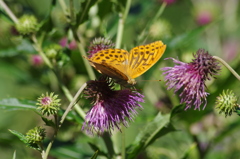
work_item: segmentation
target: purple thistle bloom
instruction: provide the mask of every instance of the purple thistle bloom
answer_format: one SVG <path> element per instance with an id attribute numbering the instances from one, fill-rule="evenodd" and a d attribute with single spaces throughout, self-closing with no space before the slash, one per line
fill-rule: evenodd
<path id="1" fill-rule="evenodd" d="M 186 106 L 185 110 L 189 109 L 193 104 L 195 107 L 195 111 L 196 109 L 200 110 L 200 108 L 201 104 L 205 103 L 203 109 L 204 109 L 207 103 L 206 98 L 209 93 L 205 92 L 205 82 L 206 80 L 210 80 L 210 77 L 217 75 L 217 73 L 220 69 L 219 63 L 206 51 L 206 53 L 204 49 L 199 49 L 195 55 L 194 53 L 194 58 L 191 63 L 184 63 L 173 58 L 169 58 L 167 59 L 172 59 L 175 64 L 178 64 L 173 67 L 165 67 L 161 69 L 166 72 L 163 73 L 167 76 L 165 76 L 166 85 L 168 85 L 167 90 L 174 88 L 175 89 L 175 93 L 181 89 L 182 90 L 181 94 L 180 92 L 181 104 L 186 102 Z"/>
<path id="2" fill-rule="evenodd" d="M 137 102 L 144 102 L 143 98 L 144 96 L 138 92 L 127 89 L 123 90 L 117 90 L 119 91 L 114 90 L 113 86 L 114 86 L 113 82 L 108 78 L 104 76 L 98 80 L 92 81 L 94 80 L 88 82 L 87 87 L 84 92 L 87 96 L 87 98 L 92 98 L 93 102 L 93 106 L 86 115 L 85 122 L 82 127 L 82 130 L 86 130 L 87 133 L 92 134 L 94 133 L 101 134 L 105 131 L 109 131 L 110 134 L 116 126 L 121 132 L 120 126 L 121 122 L 125 127 L 128 127 L 128 121 L 133 121 L 134 117 L 137 113 L 136 109 L 138 108 L 142 109 L 142 106 Z"/>

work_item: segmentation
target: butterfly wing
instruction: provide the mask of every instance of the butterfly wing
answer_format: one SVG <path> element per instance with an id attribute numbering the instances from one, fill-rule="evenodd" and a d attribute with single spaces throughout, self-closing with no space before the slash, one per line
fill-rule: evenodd
<path id="1" fill-rule="evenodd" d="M 105 49 L 107 50 L 102 50 L 96 53 L 89 59 L 87 58 L 90 62 L 93 67 L 95 67 L 96 70 L 101 73 L 116 79 L 120 79 L 123 80 L 128 81 L 128 76 L 126 75 L 127 65 L 129 54 L 130 53 L 125 50 L 121 49 Z"/>
<path id="2" fill-rule="evenodd" d="M 143 45 L 132 48 L 129 54 L 129 64 L 127 70 L 127 74 L 133 79 L 141 75 L 153 66 L 162 56 L 166 48 L 166 45 L 163 44 L 162 41 L 158 41 L 145 45 Z"/>

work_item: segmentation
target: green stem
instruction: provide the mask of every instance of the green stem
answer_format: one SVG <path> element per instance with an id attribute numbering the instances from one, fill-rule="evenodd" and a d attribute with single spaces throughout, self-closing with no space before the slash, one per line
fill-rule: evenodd
<path id="1" fill-rule="evenodd" d="M 235 72 L 229 64 L 228 66 L 228 63 L 224 61 L 224 60 L 219 57 L 215 56 L 212 57 L 217 60 L 223 64 L 239 81 L 240 79 L 240 77 L 236 71 Z"/>
<path id="2" fill-rule="evenodd" d="M 71 28 L 71 29 L 73 33 L 74 39 L 76 40 L 78 48 L 82 57 L 87 57 L 87 55 L 83 45 L 82 44 L 80 36 L 78 36 L 76 32 L 75 33 L 74 28 Z M 93 69 L 87 60 L 83 59 L 84 64 L 88 73 L 90 79 L 92 80 L 96 79 L 95 73 L 94 73 Z"/>
<path id="3" fill-rule="evenodd" d="M 125 152 L 126 154 L 125 149 L 125 128 L 122 124 L 122 130 L 121 128 L 122 131 L 121 136 L 122 134 L 122 139 L 121 152 L 121 159 L 125 159 Z"/>
<path id="4" fill-rule="evenodd" d="M 71 22 L 70 22 L 72 25 L 75 24 L 75 18 L 74 9 L 74 5 L 73 0 L 69 0 L 70 16 Z"/>
<path id="5" fill-rule="evenodd" d="M 90 4 L 91 0 L 87 0 L 87 3 L 82 14 L 81 15 L 79 23 L 80 25 L 82 21 L 84 16 L 85 16 L 85 15 Z"/>
<path id="6" fill-rule="evenodd" d="M 145 39 L 142 41 L 145 41 L 147 39 L 148 35 L 146 37 L 146 30 L 149 30 L 150 24 L 152 24 L 158 20 L 162 14 L 166 7 L 167 3 L 166 2 L 162 3 L 162 4 L 158 11 L 154 17 L 155 18 L 151 18 L 153 19 L 149 21 L 146 26 L 141 33 L 138 38 L 138 39 L 142 40 L 140 39 Z"/>
<path id="7" fill-rule="evenodd" d="M 59 128 L 60 128 L 65 119 L 67 115 L 71 110 L 73 106 L 77 100 L 79 96 L 87 85 L 87 83 L 84 83 L 80 88 L 74 97 L 71 101 L 71 102 L 63 115 L 61 119 L 59 124 Z M 84 116 L 83 120 L 85 117 L 85 112 L 83 116 Z"/>
<path id="8" fill-rule="evenodd" d="M 53 66 L 49 60 L 44 53 L 42 49 L 41 45 L 37 39 L 34 33 L 31 37 L 34 43 L 34 45 L 33 45 L 35 49 L 40 55 L 46 64 L 50 69 L 53 69 Z"/>
<path id="9" fill-rule="evenodd" d="M 167 4 L 165 1 L 164 4 L 163 2 L 160 8 L 157 13 L 153 19 L 153 23 L 154 22 L 159 19 L 159 18 L 162 14 Z"/>
<path id="10" fill-rule="evenodd" d="M 67 87 L 61 84 L 61 86 L 60 84 L 61 88 L 68 99 L 69 101 L 74 102 L 75 101 L 75 97 L 73 98 L 71 94 L 67 88 L 65 88 Z M 82 118 L 83 119 L 85 119 L 86 114 L 84 112 L 78 104 L 76 104 L 74 108 L 77 112 Z M 82 85 L 81 89 L 83 87 Z M 85 88 L 85 85 L 84 86 Z"/>
<path id="11" fill-rule="evenodd" d="M 120 48 L 121 46 L 122 39 L 124 27 L 124 24 L 128 14 L 131 4 L 131 0 L 127 0 L 125 10 L 123 14 L 121 13 L 119 13 L 119 18 L 118 29 L 116 43 L 116 48 Z"/>
<path id="12" fill-rule="evenodd" d="M 67 115 L 72 109 L 72 108 L 77 100 L 79 96 L 87 85 L 88 84 L 84 83 L 75 95 L 73 99 L 71 101 L 67 108 L 62 116 L 62 117 L 59 123 L 58 127 L 55 132 L 53 138 L 50 143 L 49 143 L 45 153 L 43 153 L 43 159 L 47 159 L 49 153 L 54 141 L 57 136 L 58 131 L 61 127 Z"/>
<path id="13" fill-rule="evenodd" d="M 74 24 L 71 25 L 71 30 L 73 34 L 75 40 L 76 40 L 79 51 L 82 57 L 83 56 L 87 56 L 86 52 L 82 43 L 81 40 L 80 36 L 79 36 L 75 30 Z M 85 66 L 88 73 L 89 77 L 91 80 L 96 79 L 96 77 L 92 67 L 90 66 L 88 61 L 87 60 L 83 60 Z M 63 0 L 59 0 L 61 6 L 63 10 L 63 11 L 67 9 L 65 2 Z M 86 11 L 87 7 L 85 7 L 82 16 L 81 14 L 80 23 L 83 18 L 83 17 L 86 13 Z M 74 17 L 72 17 L 73 15 L 73 9 L 70 4 L 71 19 Z M 89 5 L 91 0 L 88 0 L 87 2 L 87 6 Z M 69 13 L 65 12 L 65 16 L 69 16 L 67 14 Z"/>
<path id="14" fill-rule="evenodd" d="M 13 21 L 15 24 L 18 23 L 18 19 L 12 12 L 9 8 L 4 2 L 3 0 L 0 0 L 0 4 L 1 8 L 3 8 L 5 11 Z"/>
<path id="15" fill-rule="evenodd" d="M 115 153 L 113 143 L 110 136 L 108 132 L 104 132 L 102 136 L 102 138 L 105 144 L 108 151 L 108 158 L 114 159 L 115 158 L 114 155 Z"/>
<path id="16" fill-rule="evenodd" d="M 70 16 L 69 15 L 69 13 L 68 13 L 66 4 L 64 0 L 58 0 L 61 7 L 66 17 Z"/>
<path id="17" fill-rule="evenodd" d="M 52 70 L 55 74 L 56 75 L 59 82 L 59 84 L 64 93 L 70 102 L 71 100 L 72 102 L 73 98 L 66 86 L 63 84 L 62 83 L 60 80 L 61 79 L 56 71 L 55 72 L 53 66 L 49 60 L 43 52 L 41 46 L 41 45 L 38 41 L 35 35 L 32 35 L 32 41 L 33 39 L 35 49 L 37 50 L 43 59 L 44 61 L 51 70 L 52 68 Z M 85 118 L 85 114 L 84 112 L 78 104 L 77 103 L 75 107 L 74 107 L 77 112 L 83 119 Z"/>

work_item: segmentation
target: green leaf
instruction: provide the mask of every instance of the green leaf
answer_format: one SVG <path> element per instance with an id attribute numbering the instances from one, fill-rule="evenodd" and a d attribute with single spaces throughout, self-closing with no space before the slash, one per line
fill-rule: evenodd
<path id="1" fill-rule="evenodd" d="M 81 8 L 76 17 L 77 22 L 77 26 L 81 24 L 87 20 L 88 20 L 88 13 L 90 9 L 97 1 L 95 0 L 86 0 L 82 3 L 81 4 Z"/>
<path id="2" fill-rule="evenodd" d="M 84 120 L 78 115 L 80 114 L 78 114 L 74 111 L 70 111 L 67 115 L 66 120 L 76 122 L 79 124 L 83 124 Z M 59 115 L 62 116 L 63 115 L 65 110 L 61 109 L 59 112 Z"/>
<path id="3" fill-rule="evenodd" d="M 30 42 L 26 40 L 22 39 L 20 44 L 18 44 L 16 48 L 9 48 L 2 50 L 0 50 L 0 57 L 11 57 L 21 54 L 31 54 L 35 52 L 36 52 Z"/>
<path id="4" fill-rule="evenodd" d="M 146 126 L 144 130 L 140 132 L 133 143 L 127 149 L 127 157 L 128 159 L 132 159 L 135 158 L 136 155 L 143 150 L 157 139 L 164 135 L 173 131 L 175 131 L 175 129 L 170 122 L 170 114 L 164 115 L 163 115 L 160 113 L 159 113 L 152 122 L 151 122 Z"/>
<path id="5" fill-rule="evenodd" d="M 7 48 L 9 49 L 0 50 L 0 57 L 12 57 L 17 55 L 18 54 L 19 54 L 17 50 L 14 48 Z"/>
<path id="6" fill-rule="evenodd" d="M 172 109 L 171 113 L 171 117 L 169 118 L 171 118 L 177 114 L 178 114 L 184 111 L 185 107 L 185 105 L 183 104 L 181 104 L 176 106 Z"/>
<path id="7" fill-rule="evenodd" d="M 39 144 L 33 143 L 28 143 L 26 136 L 21 133 L 16 131 L 17 130 L 11 130 L 9 129 L 10 132 L 14 135 L 18 137 L 22 142 L 26 144 L 26 146 L 35 150 L 41 151 L 39 150 L 41 150 L 38 145 Z"/>
<path id="8" fill-rule="evenodd" d="M 98 7 L 100 8 L 98 12 L 98 15 L 102 20 L 106 15 L 111 14 L 113 5 L 113 3 L 109 1 L 102 1 L 98 3 Z"/>
<path id="9" fill-rule="evenodd" d="M 124 0 L 118 1 L 119 0 L 115 0 L 111 1 L 115 4 L 114 8 L 115 6 L 115 11 L 118 12 L 122 12 L 123 14 L 127 1 L 128 0 Z"/>
<path id="10" fill-rule="evenodd" d="M 98 151 L 97 150 L 91 158 L 92 159 L 96 159 L 98 155 Z"/>
<path id="11" fill-rule="evenodd" d="M 25 137 L 26 136 L 21 133 L 15 130 L 13 130 L 9 129 L 10 132 L 14 135 L 18 137 L 23 143 L 27 144 L 27 138 Z"/>
<path id="12" fill-rule="evenodd" d="M 198 144 L 194 143 L 193 144 L 192 143 L 186 151 L 182 153 L 182 157 L 178 157 L 181 159 L 188 159 L 189 157 L 189 155 L 191 152 L 192 151 L 195 149 L 196 149 L 197 145 Z"/>
<path id="13" fill-rule="evenodd" d="M 12 24 L 14 24 L 14 22 L 9 16 L 6 12 L 5 14 L 5 10 L 4 12 L 3 9 L 0 9 L 1 20 L 2 19 L 3 19 Z"/>
<path id="14" fill-rule="evenodd" d="M 6 98 L 8 99 L 4 99 L 0 100 L 0 109 L 9 110 L 9 111 L 18 110 L 31 110 L 36 111 L 36 104 L 35 106 L 36 102 L 34 101 L 26 100 L 22 100 L 15 98 Z"/>
<path id="15" fill-rule="evenodd" d="M 201 33 L 206 29 L 206 26 L 201 26 L 203 27 L 200 27 L 185 33 L 175 37 L 173 40 L 168 43 L 168 47 L 172 49 L 182 48 L 182 46 L 187 44 L 188 43 L 194 39 L 192 38 L 194 38 Z"/>
<path id="16" fill-rule="evenodd" d="M 43 20 L 39 29 L 41 31 L 50 32 L 53 28 L 54 25 L 53 24 L 51 17 L 46 18 L 48 19 Z"/>
<path id="17" fill-rule="evenodd" d="M 44 121 L 46 125 L 54 128 L 56 126 L 54 122 L 53 121 L 48 119 L 44 117 L 41 117 L 43 121 Z"/>
<path id="18" fill-rule="evenodd" d="M 13 159 L 16 159 L 16 149 L 13 154 Z"/>
<path id="19" fill-rule="evenodd" d="M 108 155 L 104 152 L 99 150 L 101 149 L 94 144 L 89 142 L 88 143 L 92 149 L 96 152 L 97 150 L 98 154 L 98 155 L 105 156 L 107 157 Z"/>

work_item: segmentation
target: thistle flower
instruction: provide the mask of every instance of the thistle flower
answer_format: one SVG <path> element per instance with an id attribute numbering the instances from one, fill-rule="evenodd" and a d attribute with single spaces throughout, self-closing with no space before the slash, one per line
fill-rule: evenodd
<path id="1" fill-rule="evenodd" d="M 196 109 L 200 110 L 200 106 L 204 103 L 205 103 L 203 109 L 204 109 L 207 103 L 206 98 L 209 93 L 205 92 L 205 84 L 206 80 L 209 80 L 216 75 L 220 69 L 219 63 L 206 51 L 203 49 L 199 49 L 195 55 L 194 53 L 194 59 L 189 63 L 185 63 L 177 60 L 173 58 L 169 58 L 167 59 L 172 59 L 175 64 L 178 64 L 173 67 L 165 67 L 161 69 L 166 72 L 163 73 L 167 76 L 165 76 L 165 81 L 167 81 L 166 85 L 168 85 L 168 90 L 173 88 L 175 89 L 175 93 L 181 89 L 183 91 L 180 93 L 181 103 L 186 103 L 186 107 L 185 110 L 189 109 L 193 104 L 195 107 L 195 111 Z"/>
<path id="2" fill-rule="evenodd" d="M 51 45 L 44 48 L 44 51 L 47 57 L 51 59 L 54 59 L 61 53 L 62 49 L 61 45 L 55 44 L 51 44 Z"/>
<path id="3" fill-rule="evenodd" d="M 236 110 L 240 107 L 239 106 L 237 103 L 237 98 L 236 96 L 232 91 L 228 90 L 227 91 L 223 91 L 222 94 L 221 94 L 217 97 L 216 104 L 216 108 L 220 110 L 219 113 L 220 115 L 223 111 L 224 112 L 226 117 L 229 115 L 230 117 L 232 113 L 233 112 L 238 111 Z"/>
<path id="4" fill-rule="evenodd" d="M 47 116 L 52 115 L 58 114 L 57 113 L 60 108 L 60 99 L 58 99 L 58 95 L 54 95 L 53 91 L 52 94 L 51 92 L 49 96 L 47 92 L 46 95 L 42 94 L 42 96 L 38 98 L 38 102 L 37 104 L 38 108 L 36 109 L 39 109 L 44 116 L 46 114 Z"/>
<path id="5" fill-rule="evenodd" d="M 160 1 L 164 2 L 169 5 L 174 3 L 178 0 L 162 0 Z"/>
<path id="6" fill-rule="evenodd" d="M 90 58 L 94 55 L 93 54 L 97 53 L 97 52 L 105 49 L 114 48 L 115 44 L 111 41 L 107 39 L 101 38 L 95 38 L 92 42 L 89 48 L 88 54 L 89 53 L 88 57 Z"/>
<path id="7" fill-rule="evenodd" d="M 39 55 L 32 55 L 31 57 L 31 61 L 32 65 L 38 67 L 36 66 L 41 66 L 43 63 L 44 62 L 41 56 Z"/>
<path id="8" fill-rule="evenodd" d="M 19 33 L 24 34 L 24 35 L 33 33 L 38 31 L 38 23 L 36 18 L 32 15 L 23 15 L 19 20 L 17 24 L 16 23 L 16 28 Z"/>
<path id="9" fill-rule="evenodd" d="M 211 12 L 209 11 L 203 11 L 199 12 L 196 16 L 196 20 L 197 24 L 201 26 L 206 25 L 212 22 L 213 20 L 213 16 Z"/>
<path id="10" fill-rule="evenodd" d="M 87 87 L 84 92 L 87 98 L 91 98 L 93 102 L 93 106 L 86 115 L 85 122 L 83 125 L 82 130 L 86 130 L 87 133 L 92 134 L 94 133 L 101 134 L 105 131 L 109 131 L 109 132 L 113 131 L 115 127 L 121 131 L 120 126 L 121 122 L 126 128 L 128 125 L 128 121 L 133 121 L 134 117 L 137 113 L 136 109 L 138 108 L 142 109 L 142 106 L 137 102 L 144 102 L 143 97 L 145 97 L 136 91 L 132 91 L 128 89 L 122 90 L 117 90 L 119 91 L 114 90 L 114 83 L 110 79 L 104 76 L 97 80 L 88 82 Z"/>
<path id="11" fill-rule="evenodd" d="M 69 42 L 68 41 L 67 37 L 63 37 L 59 42 L 59 46 L 60 44 L 63 48 L 66 47 L 71 50 L 73 50 L 77 49 L 77 44 L 75 40 L 73 40 Z"/>
<path id="12" fill-rule="evenodd" d="M 45 129 L 39 126 L 37 127 L 36 127 L 30 130 L 26 133 L 26 137 L 27 143 L 32 144 L 37 144 L 43 141 L 46 135 Z"/>

